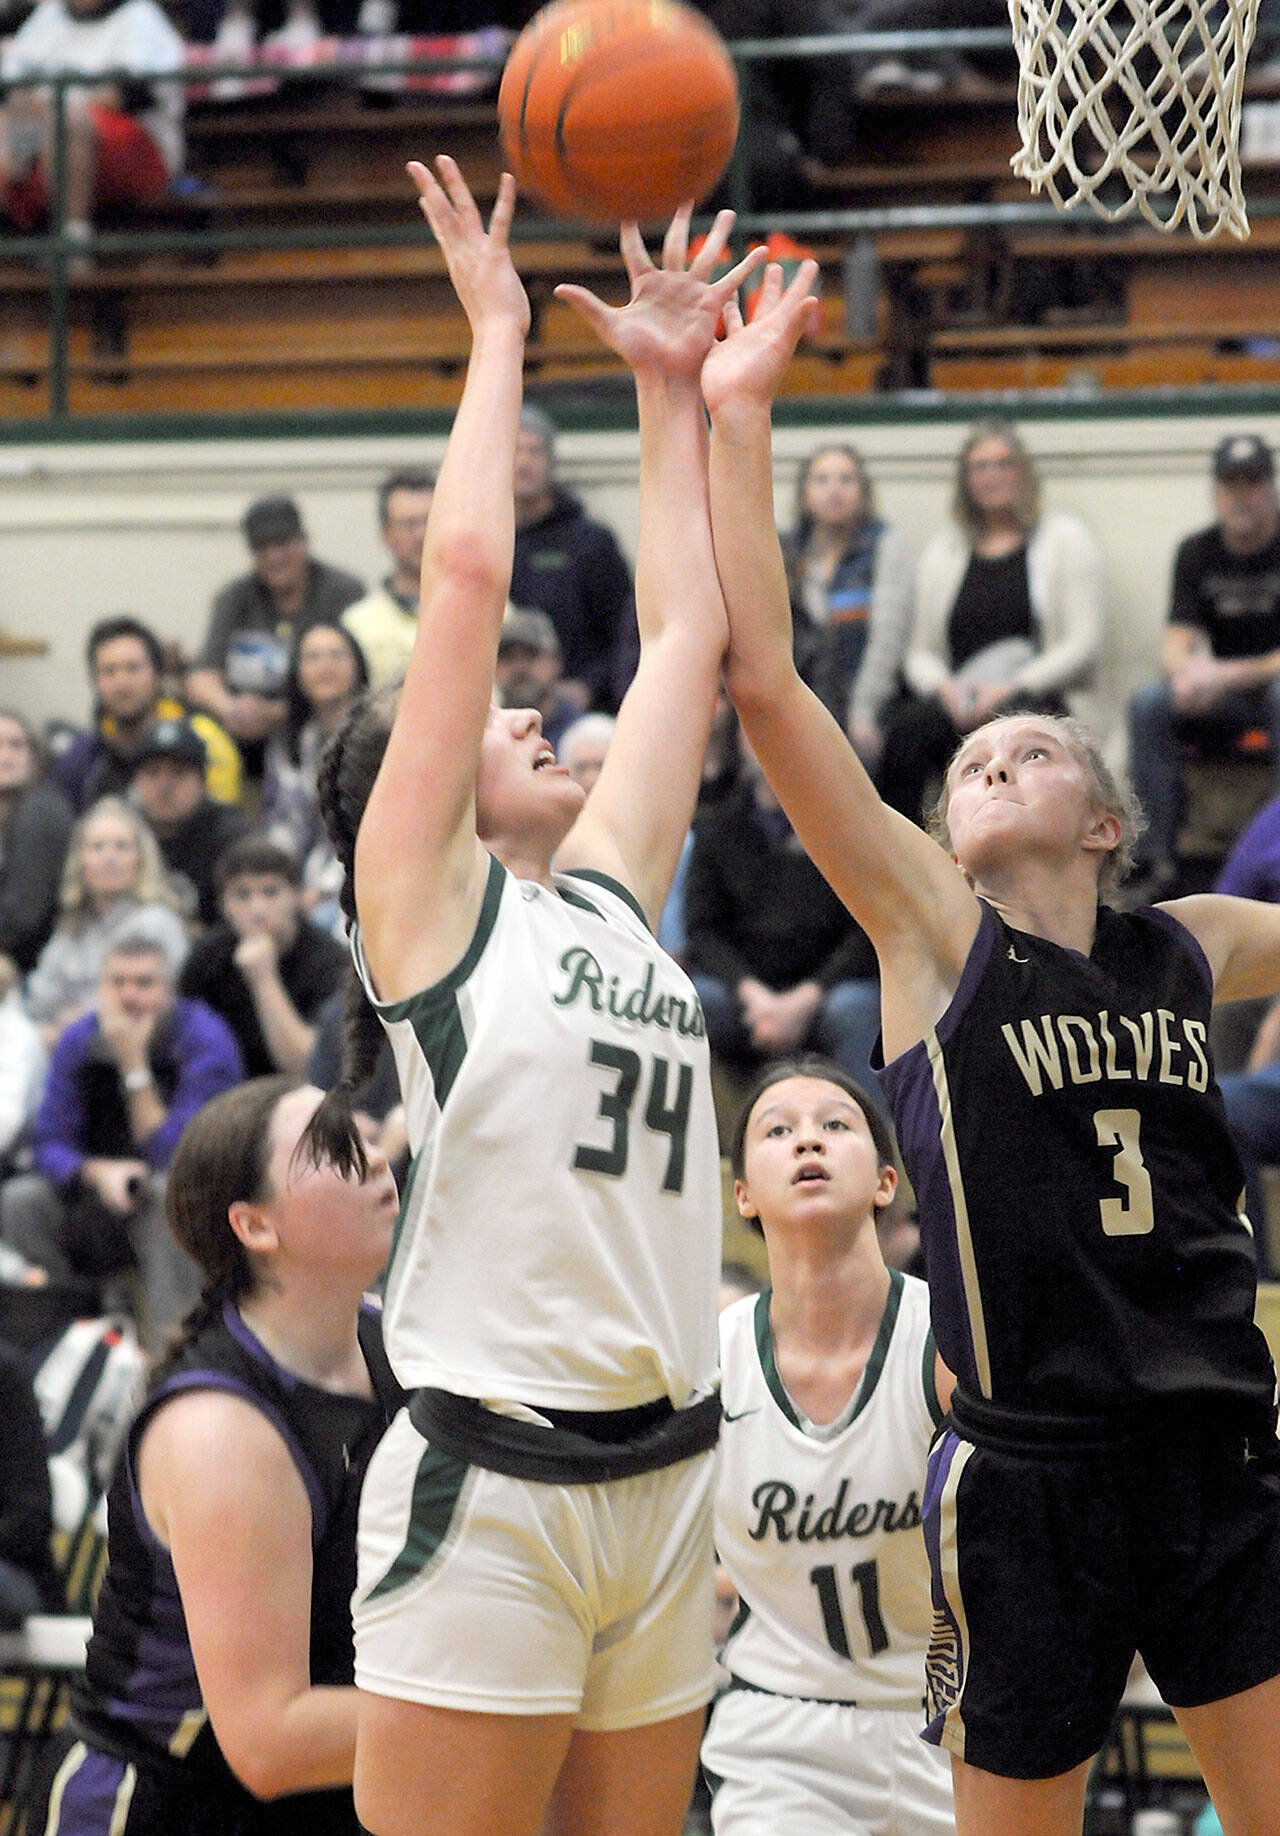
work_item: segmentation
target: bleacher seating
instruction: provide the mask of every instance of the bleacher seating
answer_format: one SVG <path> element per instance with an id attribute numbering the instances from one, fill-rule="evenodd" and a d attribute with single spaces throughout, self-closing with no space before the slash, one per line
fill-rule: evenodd
<path id="1" fill-rule="evenodd" d="M 67 395 L 72 414 L 453 405 L 459 393 L 466 338 L 440 261 L 414 213 L 403 162 L 447 148 L 461 160 L 482 202 L 492 194 L 501 166 L 491 72 L 440 72 L 404 93 L 369 87 L 378 77 L 325 69 L 323 44 L 300 73 L 263 66 L 270 94 L 220 101 L 207 69 L 189 104 L 189 174 L 142 226 L 169 235 L 147 251 L 104 243 L 91 272 L 70 286 Z M 1280 256 L 1280 217 L 1264 214 L 1280 187 L 1280 160 L 1254 158 L 1247 189 L 1258 206 L 1249 242 L 1222 237 L 1206 246 L 1131 225 L 1110 229 L 1091 216 L 1028 222 L 998 218 L 998 207 L 1030 200 L 1008 163 L 1017 141 L 1013 83 L 981 79 L 926 99 L 885 93 L 858 104 L 856 154 L 846 168 L 810 172 L 820 230 L 797 217 L 791 234 L 811 248 L 823 266 L 823 331 L 796 364 L 789 386 L 798 393 L 850 393 L 873 389 L 1108 388 L 1280 380 L 1276 285 Z M 618 300 L 626 288 L 612 236 L 546 224 L 517 250 L 536 311 L 529 374 L 542 383 L 618 375 L 618 365 L 551 295 L 556 279 L 579 280 Z M 48 277 L 26 261 L 1 258 L 0 412 L 22 418 L 48 411 Z M 842 304 L 842 264 L 855 227 L 873 233 L 879 264 L 878 336 L 849 335 Z M 449 79 L 451 91 L 428 93 L 420 85 Z M 1264 76 L 1255 87 L 1264 101 L 1277 85 Z"/>

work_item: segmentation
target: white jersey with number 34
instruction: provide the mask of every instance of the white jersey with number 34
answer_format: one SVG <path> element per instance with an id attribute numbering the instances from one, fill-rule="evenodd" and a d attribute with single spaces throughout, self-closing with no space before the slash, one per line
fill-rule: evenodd
<path id="1" fill-rule="evenodd" d="M 691 982 L 656 941 L 626 889 L 595 874 L 556 875 L 554 888 L 517 879 L 494 861 L 473 939 L 457 968 L 433 987 L 403 1001 L 374 1004 L 392 1041 L 412 1152 L 384 1290 L 384 1337 L 395 1372 L 405 1387 L 432 1385 L 484 1400 L 574 1410 L 631 1407 L 665 1395 L 679 1408 L 716 1383 L 715 1308 L 721 1241 L 719 1164 L 703 1014 Z M 357 931 L 352 951 L 372 997 Z"/>
<path id="2" fill-rule="evenodd" d="M 920 1515 L 929 1443 L 941 1414 L 934 1385 L 935 1354 L 925 1283 L 892 1270 L 889 1294 L 875 1347 L 854 1397 L 835 1424 L 818 1428 L 802 1419 L 778 1378 L 769 1323 L 769 1293 L 732 1304 L 720 1316 L 723 1416 L 715 1521 L 718 1554 L 743 1603 L 722 1658 L 735 1678 L 777 1694 L 887 1708 L 920 1707 L 924 1692 L 924 1658 L 932 1622 L 929 1576 Z"/>

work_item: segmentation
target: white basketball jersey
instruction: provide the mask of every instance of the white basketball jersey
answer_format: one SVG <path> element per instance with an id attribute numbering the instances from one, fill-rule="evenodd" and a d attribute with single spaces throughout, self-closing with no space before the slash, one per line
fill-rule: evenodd
<path id="1" fill-rule="evenodd" d="M 927 1287 L 923 1282 L 891 1270 L 890 1289 L 875 1347 L 847 1414 L 833 1431 L 804 1425 L 776 1373 L 767 1293 L 734 1303 L 720 1315 L 723 1408 L 715 1521 L 718 1553 L 743 1603 L 722 1654 L 733 1677 L 777 1694 L 875 1707 L 920 1708 L 924 1694 L 924 1658 L 932 1624 L 929 1573 L 920 1514 L 929 1444 L 941 1413 L 936 1394 Z"/>
<path id="2" fill-rule="evenodd" d="M 374 1003 L 391 1039 L 404 1098 L 411 1156 L 386 1280 L 383 1333 L 396 1375 L 406 1387 L 432 1385 L 482 1399 L 568 1409 L 627 1408 L 665 1394 L 678 1406 L 715 1386 L 715 1308 L 721 1237 L 719 1162 L 703 1014 L 691 982 L 656 942 L 631 896 L 615 882 L 591 873 L 556 876 L 555 890 L 516 879 L 494 860 L 474 936 L 459 966 L 434 986 L 402 1002 Z M 357 966 L 373 998 L 357 934 L 352 939 Z"/>

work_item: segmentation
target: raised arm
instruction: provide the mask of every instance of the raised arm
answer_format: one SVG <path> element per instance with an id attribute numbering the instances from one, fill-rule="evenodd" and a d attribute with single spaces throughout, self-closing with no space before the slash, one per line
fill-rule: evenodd
<path id="1" fill-rule="evenodd" d="M 627 306 L 612 310 L 580 287 L 557 288 L 628 362 L 635 376 L 640 432 L 640 491 L 636 597 L 642 653 L 599 779 L 556 860 L 560 867 L 591 866 L 609 871 L 631 887 L 654 925 L 664 904 L 695 803 L 728 633 L 711 541 L 707 471 L 707 433 L 699 377 L 725 304 L 743 277 L 764 258 L 757 251 L 719 279 L 711 279 L 732 227 L 732 213 L 722 211 L 698 256 L 687 262 L 690 207 L 683 207 L 667 231 L 660 268 L 653 263 L 634 224 L 623 227 L 621 246 L 632 288 Z"/>
<path id="2" fill-rule="evenodd" d="M 529 323 L 529 306 L 506 242 L 515 202 L 514 180 L 504 174 L 487 232 L 456 164 L 442 156 L 437 177 L 416 161 L 409 168 L 473 334 L 465 386 L 434 494 L 423 555 L 421 606 L 415 643 L 383 761 L 362 821 L 355 856 L 355 892 L 366 956 L 381 996 L 400 999 L 445 972 L 462 953 L 478 913 L 487 861 L 475 830 L 475 777 L 491 699 L 498 634 L 509 585 L 514 539 L 514 452 L 521 400 L 523 349 Z"/>
<path id="3" fill-rule="evenodd" d="M 1223 1002 L 1280 995 L 1280 904 L 1210 892 L 1171 901 L 1162 907 L 1188 928 L 1202 947 L 1214 977 L 1214 1001 Z"/>
<path id="4" fill-rule="evenodd" d="M 703 370 L 703 387 L 712 422 L 710 481 L 715 555 L 731 626 L 727 684 L 755 752 L 809 854 L 872 940 L 882 963 L 886 1023 L 897 1036 L 919 1037 L 947 1005 L 978 923 L 978 904 L 957 870 L 932 840 L 883 804 L 843 732 L 794 670 L 789 596 L 774 522 L 770 406 L 797 339 L 810 319 L 814 265 L 807 262 L 784 293 L 779 270 L 768 271 L 760 305 L 749 327 L 729 310 L 730 335 L 711 352 Z M 895 1023 L 889 1005 L 901 998 L 904 1010 Z"/>

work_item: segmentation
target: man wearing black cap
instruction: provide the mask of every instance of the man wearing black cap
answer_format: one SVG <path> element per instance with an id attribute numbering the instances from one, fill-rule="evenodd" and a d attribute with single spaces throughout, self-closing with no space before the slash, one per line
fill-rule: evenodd
<path id="1" fill-rule="evenodd" d="M 315 622 L 339 622 L 342 613 L 364 595 L 364 584 L 356 577 L 311 556 L 300 512 L 292 497 L 275 496 L 258 499 L 247 509 L 241 526 L 254 563 L 250 572 L 230 582 L 214 597 L 202 652 L 187 680 L 190 700 L 213 714 L 239 742 L 248 772 L 261 778 L 264 740 L 285 718 L 284 689 L 292 650 L 299 636 Z"/>
<path id="2" fill-rule="evenodd" d="M 1136 884 L 1144 898 L 1157 898 L 1171 890 L 1176 878 L 1175 843 L 1184 808 L 1182 779 L 1183 745 L 1189 740 L 1208 753 L 1230 751 L 1241 735 L 1255 728 L 1267 734 L 1271 755 L 1280 772 L 1280 508 L 1271 449 L 1255 434 L 1233 434 L 1216 448 L 1212 465 L 1215 523 L 1183 540 L 1176 553 L 1170 613 L 1163 646 L 1163 678 L 1135 693 L 1129 707 L 1131 775 L 1150 824 L 1141 842 Z"/>
<path id="3" fill-rule="evenodd" d="M 247 820 L 238 809 L 213 801 L 206 790 L 206 750 L 200 735 L 186 719 L 170 718 L 157 721 L 146 734 L 137 755 L 131 795 L 155 834 L 171 881 L 187 906 L 187 915 L 206 927 L 214 925 L 219 919 L 219 899 L 215 871 L 220 854 L 247 829 Z"/>
<path id="4" fill-rule="evenodd" d="M 535 708 L 540 713 L 542 737 L 555 749 L 563 733 L 581 714 L 579 698 L 563 689 L 561 650 L 555 627 L 547 613 L 537 609 L 508 606 L 500 630 L 495 671 L 494 699 L 499 706 L 510 708 Z"/>

